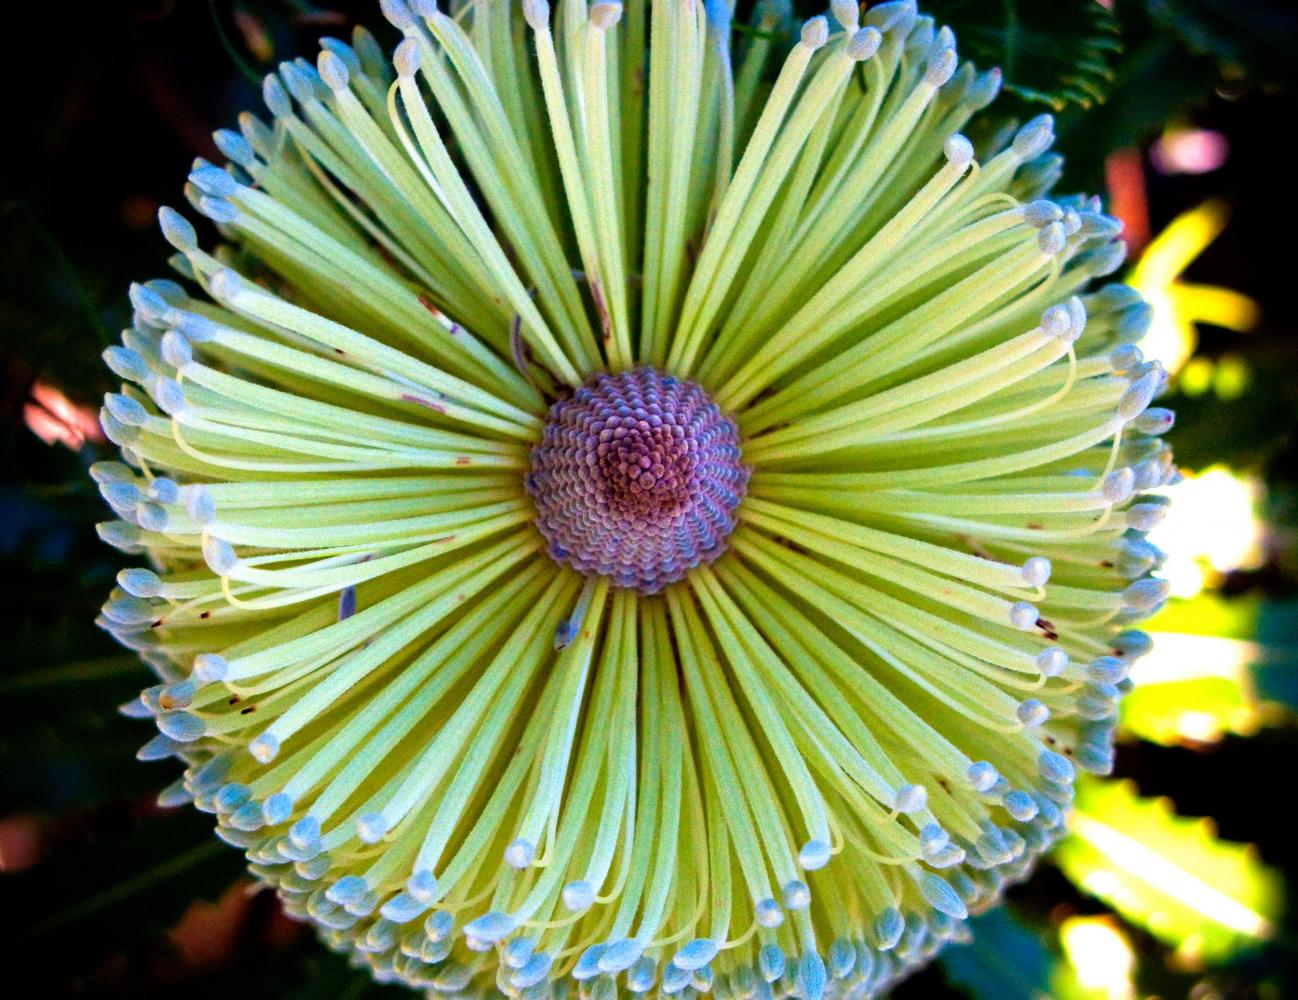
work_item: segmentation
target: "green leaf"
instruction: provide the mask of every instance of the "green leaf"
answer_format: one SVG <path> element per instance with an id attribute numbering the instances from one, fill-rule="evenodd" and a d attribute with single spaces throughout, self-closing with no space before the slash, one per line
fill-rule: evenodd
<path id="1" fill-rule="evenodd" d="M 1103 161 L 1112 150 L 1137 145 L 1158 134 L 1166 123 L 1207 100 L 1218 78 L 1215 66 L 1209 58 L 1192 56 L 1175 39 L 1159 33 L 1141 40 L 1133 39 L 1131 29 L 1124 26 L 1124 55 L 1117 65 L 1117 75 L 1106 94 L 1105 105 L 1087 110 L 1074 110 L 1061 116 L 1057 124 L 1059 139 L 1055 148 L 1067 158 L 1063 190 L 1102 190 L 1105 182 Z"/>
<path id="2" fill-rule="evenodd" d="M 1201 675 L 1193 678 L 1140 684 L 1122 704 L 1121 729 L 1124 736 L 1134 737 L 1165 746 L 1216 742 L 1226 734 L 1246 736 L 1255 732 L 1262 723 L 1263 711 L 1245 671 L 1234 671 L 1229 675 Z"/>
<path id="3" fill-rule="evenodd" d="M 1283 900 L 1280 877 L 1260 863 L 1251 847 L 1218 840 L 1210 820 L 1177 817 L 1169 800 L 1140 798 L 1132 782 L 1079 782 L 1071 836 L 1054 852 L 1055 861 L 1078 887 L 1106 902 L 1130 921 L 1179 949 L 1185 955 L 1217 963 L 1270 937 Z"/>
<path id="4" fill-rule="evenodd" d="M 1293 445 L 1294 407 L 1291 397 L 1292 383 L 1288 373 L 1298 361 L 1298 351 L 1283 344 L 1275 347 L 1263 342 L 1249 343 L 1246 338 L 1231 337 L 1231 352 L 1234 359 L 1244 363 L 1248 374 L 1248 390 L 1230 399 L 1224 399 L 1216 392 L 1205 392 L 1196 396 L 1178 393 L 1166 403 L 1177 411 L 1177 424 L 1171 441 L 1176 451 L 1178 463 L 1188 469 L 1203 469 L 1215 464 L 1224 464 L 1237 470 L 1264 469 L 1274 464 Z"/>
<path id="5" fill-rule="evenodd" d="M 1227 734 L 1249 736 L 1263 726 L 1283 723 L 1298 703 L 1298 648 L 1286 645 L 1270 645 L 1248 640 L 1180 633 L 1156 633 L 1154 652 L 1132 670 L 1136 688 L 1123 700 L 1121 722 L 1123 733 L 1164 745 L 1213 742 Z"/>
<path id="6" fill-rule="evenodd" d="M 1000 66 L 1005 76 L 1005 88 L 1026 101 L 1060 110 L 1070 105 L 1088 107 L 1103 100 L 1113 77 L 1113 61 L 1121 48 L 1118 25 L 1112 12 L 1094 0 L 1060 0 L 1050 3 L 1009 0 L 991 4 L 984 0 L 927 0 L 923 10 L 955 31 L 962 55 L 985 67 Z"/>
<path id="7" fill-rule="evenodd" d="M 1266 656 L 1254 665 L 1253 676 L 1258 696 L 1264 701 L 1298 711 L 1298 599 L 1264 601 L 1260 606 L 1257 619 L 1257 640 L 1267 652 Z"/>
<path id="8" fill-rule="evenodd" d="M 1291 0 L 1145 0 L 1151 19 L 1164 30 L 1174 33 L 1191 51 L 1212 56 L 1224 64 L 1225 76 L 1254 78 L 1267 83 L 1293 84 L 1298 78 L 1298 52 L 1292 42 L 1298 35 L 1298 13 Z"/>
<path id="9" fill-rule="evenodd" d="M 1298 706 L 1298 602 L 1266 601 L 1254 596 L 1228 597 L 1206 593 L 1191 599 L 1173 601 L 1148 625 L 1155 639 L 1154 652 L 1137 663 L 1132 674 L 1136 687 L 1122 703 L 1122 734 L 1163 745 L 1214 742 L 1227 734 L 1248 736 L 1263 726 L 1283 722 Z"/>
<path id="10" fill-rule="evenodd" d="M 1063 962 L 1044 935 L 1026 923 L 1006 904 L 971 919 L 972 941 L 966 944 L 952 944 L 939 953 L 939 959 L 948 981 L 964 989 L 977 1000 L 1004 1000 L 1008 997 L 1028 999 L 1073 1000 L 1085 996 L 1067 963 Z"/>
<path id="11" fill-rule="evenodd" d="M 1244 640 L 1254 638 L 1263 601 L 1255 595 L 1243 595 L 1227 599 L 1215 594 L 1204 593 L 1193 598 L 1173 600 L 1155 617 L 1148 620 L 1142 627 L 1151 632 L 1223 637 Z"/>

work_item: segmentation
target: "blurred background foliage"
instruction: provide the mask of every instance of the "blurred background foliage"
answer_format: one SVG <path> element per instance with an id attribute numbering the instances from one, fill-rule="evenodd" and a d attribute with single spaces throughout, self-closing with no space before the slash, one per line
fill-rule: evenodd
<path id="1" fill-rule="evenodd" d="M 1125 223 L 1132 252 L 1128 276 L 1157 310 L 1149 351 L 1173 371 L 1174 447 L 1186 477 L 1158 534 L 1176 598 L 1152 624 L 1157 650 L 1137 667 L 1138 690 L 1125 702 L 1116 780 L 1082 786 L 1072 837 L 1004 906 L 975 919 L 975 939 L 901 987 L 895 996 L 1115 1000 L 1140 997 L 1277 998 L 1298 995 L 1292 795 L 1298 754 L 1298 345 L 1291 242 L 1298 223 L 1291 156 L 1283 150 L 1298 111 L 1298 12 L 1291 0 L 927 0 L 923 8 L 955 29 L 964 55 L 1006 71 L 1007 92 L 992 110 L 1004 120 L 1053 110 L 1067 164 L 1063 190 L 1099 191 Z M 129 317 L 127 282 L 159 275 L 166 251 L 153 226 L 160 200 L 174 200 L 193 156 L 216 157 L 209 131 L 258 103 L 259 75 L 327 34 L 345 38 L 355 22 L 385 29 L 372 0 L 139 0 L 84 8 L 49 5 L 44 29 L 9 47 L 8 155 L 0 163 L 0 618 L 6 652 L 0 670 L 0 954 L 29 977 L 13 996 L 143 996 L 183 990 L 188 997 L 354 998 L 401 994 L 371 984 L 281 915 L 270 894 L 250 894 L 238 855 L 213 839 L 207 817 L 154 804 L 175 765 L 136 765 L 132 753 L 148 734 L 112 710 L 149 681 L 144 670 L 90 624 L 119 564 L 91 530 L 104 511 L 84 469 L 107 452 L 94 420 L 99 395 L 111 386 L 97 354 Z"/>

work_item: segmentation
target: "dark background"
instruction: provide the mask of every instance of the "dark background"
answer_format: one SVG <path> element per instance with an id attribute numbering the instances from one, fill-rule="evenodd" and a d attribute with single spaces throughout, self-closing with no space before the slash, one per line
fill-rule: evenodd
<path id="1" fill-rule="evenodd" d="M 120 563 L 91 530 L 106 513 L 83 470 L 109 450 L 50 390 L 92 414 L 111 382 L 97 355 L 129 320 L 126 285 L 164 274 L 167 249 L 155 228 L 157 206 L 181 203 L 180 187 L 194 156 L 218 158 L 209 134 L 246 107 L 260 108 L 258 77 L 283 57 L 313 54 L 322 33 L 345 38 L 360 20 L 389 48 L 393 39 L 374 2 L 145 2 L 48 5 L 37 28 L 6 33 L 5 153 L 0 160 L 0 763 L 0 944 L 11 996 L 143 996 L 348 997 L 386 994 L 316 944 L 311 934 L 281 917 L 270 894 L 248 895 L 239 855 L 211 838 L 209 819 L 191 810 L 159 811 L 152 796 L 175 777 L 175 763 L 141 765 L 132 756 L 149 733 L 111 710 L 149 681 L 145 671 L 90 625 Z M 1224 166 L 1204 174 L 1166 176 L 1143 165 L 1151 232 L 1210 196 L 1224 199 L 1233 211 L 1227 231 L 1191 265 L 1186 278 L 1242 291 L 1262 306 L 1261 322 L 1249 335 L 1201 327 L 1200 357 L 1242 356 L 1253 375 L 1247 393 L 1226 402 L 1214 397 L 1173 398 L 1181 418 L 1171 440 L 1189 470 L 1221 461 L 1266 485 L 1267 558 L 1261 568 L 1226 575 L 1220 592 L 1292 608 L 1298 569 L 1294 535 L 1298 438 L 1298 309 L 1295 278 L 1294 17 L 1290 3 L 1171 3 L 1118 0 L 1116 14 L 1124 51 L 1099 50 L 1113 77 L 1093 84 L 1107 100 L 1089 111 L 1070 101 L 1060 115 L 1060 145 L 1070 160 L 1063 190 L 1104 191 L 1109 154 L 1120 148 L 1142 153 L 1171 121 L 1219 131 L 1230 143 Z M 1257 844 L 1261 859 L 1292 881 L 1298 873 L 1291 815 L 1298 729 L 1282 724 L 1201 747 L 1123 743 L 1117 773 L 1135 779 L 1143 795 L 1170 795 L 1182 815 L 1214 817 L 1221 839 Z M 1088 54 L 1087 15 L 1070 22 L 1075 4 L 946 2 L 924 5 L 955 23 L 964 55 L 1007 61 L 1007 77 L 1023 85 L 993 110 L 1020 118 L 1040 110 L 1072 57 Z M 1223 966 L 1187 968 L 1141 926 L 1121 924 L 1140 956 L 1136 987 L 1140 996 L 1275 997 L 1298 995 L 1291 915 L 1273 944 L 1241 951 Z M 1108 912 L 1051 866 L 1011 894 L 1016 917 L 1041 930 L 1045 956 L 1059 959 L 1052 930 L 1070 915 Z M 936 965 L 896 991 L 907 998 L 967 995 Z M 1041 45 L 1014 45 L 1000 17 L 1014 11 Z M 65 443 L 45 443 L 32 427 L 63 429 Z M 1281 620 L 1279 643 L 1294 642 L 1293 614 Z M 1016 970 L 1032 956 L 1004 954 L 992 959 Z M 955 970 L 981 997 L 991 994 Z M 1036 981 L 1024 973 L 1023 997 Z"/>

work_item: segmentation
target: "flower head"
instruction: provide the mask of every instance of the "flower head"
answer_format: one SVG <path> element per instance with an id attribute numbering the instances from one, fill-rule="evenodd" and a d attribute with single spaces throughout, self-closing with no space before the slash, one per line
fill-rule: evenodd
<path id="1" fill-rule="evenodd" d="M 548 415 L 542 441 L 533 451 L 526 487 L 538 510 L 537 525 L 549 544 L 549 555 L 585 574 L 610 577 L 614 584 L 651 594 L 684 577 L 689 569 L 711 562 L 724 552 L 734 524 L 734 511 L 745 490 L 749 472 L 740 462 L 738 430 L 697 385 L 645 367 L 614 374 L 596 374 L 571 397 L 556 401 Z"/>
<path id="2" fill-rule="evenodd" d="M 142 758 L 181 757 L 187 771 L 162 797 L 206 810 L 288 908 L 385 979 L 480 995 L 677 993 L 870 995 L 928 958 L 1060 834 L 1076 768 L 1109 769 L 1116 704 L 1147 637 L 1124 627 L 1165 599 L 1157 550 L 1143 539 L 1164 507 L 1137 494 L 1171 478 L 1164 411 L 1147 410 L 1165 378 L 1135 347 L 1149 314 L 1130 288 L 1091 286 L 1122 263 L 1118 226 L 1093 199 L 1044 197 L 1058 170 L 1047 116 L 976 149 L 958 130 L 997 94 L 999 74 L 959 63 L 952 35 L 906 3 L 836 3 L 780 49 L 787 9 L 763 2 L 736 64 L 725 2 L 467 4 L 455 11 L 385 0 L 383 11 L 405 37 L 389 64 L 367 33 L 266 78 L 270 124 L 250 115 L 216 137 L 228 164 L 197 163 L 185 193 L 222 236 L 210 252 L 178 211 L 159 216 L 181 278 L 133 287 L 134 324 L 105 358 L 127 385 L 106 399 L 101 422 L 124 459 L 92 470 L 118 519 L 101 526 L 105 540 L 150 562 L 122 573 L 100 623 L 146 659 L 162 680 L 125 708 L 158 724 Z"/>

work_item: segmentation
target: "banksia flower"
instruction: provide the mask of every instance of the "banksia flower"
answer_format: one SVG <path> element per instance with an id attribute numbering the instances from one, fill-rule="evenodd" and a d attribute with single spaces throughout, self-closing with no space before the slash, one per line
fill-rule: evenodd
<path id="1" fill-rule="evenodd" d="M 105 358 L 126 385 L 106 399 L 102 424 L 124 459 L 92 470 L 115 513 L 102 537 L 150 565 L 123 571 L 100 622 L 153 666 L 162 681 L 124 709 L 158 723 L 142 758 L 181 757 L 187 770 L 161 800 L 196 804 L 296 914 L 383 979 L 474 995 L 860 995 L 874 994 L 932 955 L 1062 833 L 1076 768 L 1109 770 L 1116 705 L 1147 637 L 1126 627 L 1164 600 L 1157 550 L 1142 539 L 1164 508 L 1141 493 L 1175 476 L 1161 433 L 1172 415 L 1150 405 L 1165 377 L 1136 347 L 1149 311 L 1128 287 L 1093 285 L 1121 264 L 1120 226 L 1091 198 L 1047 196 L 1058 170 L 1048 116 L 974 146 L 960 131 L 997 93 L 1000 74 L 959 62 L 953 36 L 903 1 L 861 10 L 844 0 L 780 47 L 788 9 L 764 1 L 736 61 L 724 1 L 467 3 L 453 11 L 387 0 L 383 12 L 404 36 L 390 64 L 369 34 L 325 42 L 317 64 L 287 62 L 264 83 L 270 123 L 249 114 L 215 138 L 228 164 L 197 163 L 185 194 L 222 237 L 210 252 L 180 212 L 160 212 L 179 276 L 134 287 L 134 324 Z"/>

